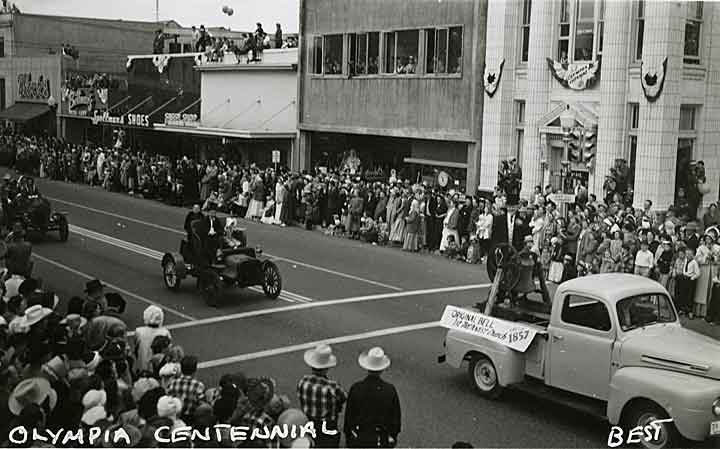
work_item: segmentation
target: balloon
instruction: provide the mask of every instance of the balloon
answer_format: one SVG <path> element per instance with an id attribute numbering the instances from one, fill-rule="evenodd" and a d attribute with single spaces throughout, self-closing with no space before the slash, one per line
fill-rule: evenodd
<path id="1" fill-rule="evenodd" d="M 231 8 L 230 7 L 227 13 L 230 17 L 231 16 L 234 14 L 234 10 Z"/>

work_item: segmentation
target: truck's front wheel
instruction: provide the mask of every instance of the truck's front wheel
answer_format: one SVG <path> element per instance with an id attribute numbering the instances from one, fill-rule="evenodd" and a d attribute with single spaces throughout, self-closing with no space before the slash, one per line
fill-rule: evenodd
<path id="1" fill-rule="evenodd" d="M 668 419 L 668 414 L 659 406 L 649 401 L 634 405 L 627 417 L 626 425 L 628 429 L 641 428 L 651 430 L 652 438 L 642 438 L 639 446 L 649 449 L 667 449 L 677 447 L 681 444 L 681 438 L 677 429 L 672 422 L 656 422 Z"/>
<path id="2" fill-rule="evenodd" d="M 492 399 L 497 399 L 502 393 L 504 388 L 499 383 L 498 375 L 495 366 L 489 358 L 479 355 L 472 356 L 469 366 L 469 374 L 472 382 L 477 391 L 481 396 Z"/>

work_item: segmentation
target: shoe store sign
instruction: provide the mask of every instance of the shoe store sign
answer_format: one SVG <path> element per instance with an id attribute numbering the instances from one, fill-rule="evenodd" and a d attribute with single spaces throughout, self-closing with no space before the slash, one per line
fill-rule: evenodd
<path id="1" fill-rule="evenodd" d="M 128 114 L 120 116 L 115 116 L 111 115 L 107 112 L 101 113 L 96 112 L 91 118 L 93 125 L 102 124 L 108 124 L 120 126 L 150 127 L 150 123 L 149 116 L 145 114 Z"/>
<path id="2" fill-rule="evenodd" d="M 166 113 L 164 118 L 164 122 L 166 126 L 179 127 L 199 127 L 199 119 L 197 114 Z"/>

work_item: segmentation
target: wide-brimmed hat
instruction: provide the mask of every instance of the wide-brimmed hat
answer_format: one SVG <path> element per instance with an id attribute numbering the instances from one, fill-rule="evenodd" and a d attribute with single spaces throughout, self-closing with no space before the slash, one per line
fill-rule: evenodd
<path id="1" fill-rule="evenodd" d="M 87 293 L 91 293 L 95 291 L 97 291 L 104 288 L 104 286 L 101 281 L 97 279 L 92 279 L 94 280 L 89 281 L 86 283 L 85 292 Z"/>
<path id="2" fill-rule="evenodd" d="M 48 316 L 52 313 L 52 309 L 46 308 L 39 305 L 34 305 L 26 309 L 25 314 L 23 319 L 23 323 L 27 326 L 31 326 L 39 322 Z"/>
<path id="3" fill-rule="evenodd" d="M 3 176 L 3 180 L 12 180 L 12 176 L 8 173 L 7 173 Z"/>
<path id="4" fill-rule="evenodd" d="M 175 416 L 179 415 L 182 410 L 183 404 L 182 400 L 178 398 L 170 396 L 163 396 L 158 400 L 157 407 L 157 415 L 160 417 L 166 417 Z"/>
<path id="5" fill-rule="evenodd" d="M 55 378 L 55 380 L 61 381 L 67 379 L 68 375 L 68 368 L 63 358 L 59 356 L 55 356 L 46 363 L 43 367 L 44 371 L 51 376 Z"/>
<path id="6" fill-rule="evenodd" d="M 524 242 L 527 243 L 532 243 L 533 241 L 533 237 L 530 235 L 524 237 Z"/>
<path id="7" fill-rule="evenodd" d="M 34 404 L 39 405 L 49 398 L 50 408 L 53 410 L 57 402 L 57 395 L 47 379 L 39 377 L 34 377 L 22 381 L 15 387 L 8 401 L 8 408 L 14 415 L 18 416 L 27 405 Z"/>
<path id="8" fill-rule="evenodd" d="M 79 323 L 79 328 L 80 328 L 84 327 L 87 323 L 87 319 L 78 314 L 68 314 L 66 317 L 61 320 L 59 324 L 64 325 L 69 325 L 75 323 Z"/>
<path id="9" fill-rule="evenodd" d="M 147 377 L 143 377 L 138 379 L 133 385 L 131 394 L 136 403 L 139 402 L 143 395 L 147 392 L 156 388 L 160 387 L 159 383 L 156 379 Z"/>
<path id="10" fill-rule="evenodd" d="M 374 347 L 360 354 L 358 362 L 361 367 L 369 371 L 383 371 L 389 367 L 391 363 L 390 358 L 385 353 L 383 349 L 379 347 Z"/>
<path id="11" fill-rule="evenodd" d="M 181 372 L 179 363 L 170 362 L 165 364 L 160 368 L 159 373 L 159 377 L 170 377 L 178 375 Z"/>
<path id="12" fill-rule="evenodd" d="M 567 254 L 564 256 L 564 260 L 567 260 L 572 261 L 573 259 L 573 257 L 571 255 Z"/>
<path id="13" fill-rule="evenodd" d="M 337 365 L 337 358 L 332 353 L 332 348 L 326 344 L 321 344 L 316 347 L 305 352 L 304 357 L 305 363 L 312 368 L 319 369 L 325 369 L 333 367 Z"/>

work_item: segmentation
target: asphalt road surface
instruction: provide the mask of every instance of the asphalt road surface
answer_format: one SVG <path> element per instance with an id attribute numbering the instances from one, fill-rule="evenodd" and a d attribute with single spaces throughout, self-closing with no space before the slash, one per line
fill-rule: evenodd
<path id="1" fill-rule="evenodd" d="M 559 405 L 549 404 L 518 392 L 510 392 L 499 401 L 488 401 L 473 394 L 466 370 L 456 370 L 437 362 L 445 332 L 436 325 L 446 305 L 469 305 L 488 294 L 488 280 L 483 266 L 454 263 L 440 257 L 405 253 L 396 249 L 372 246 L 299 229 L 247 223 L 250 245 L 262 244 L 265 254 L 275 259 L 282 273 L 285 293 L 273 301 L 254 291 L 235 289 L 224 291 L 220 308 L 207 307 L 192 280 L 186 280 L 178 293 L 167 291 L 162 281 L 160 262 L 163 252 L 178 251 L 186 210 L 85 186 L 39 180 L 40 189 L 58 211 L 67 212 L 72 229 L 68 243 L 55 242 L 55 236 L 34 245 L 36 274 L 65 299 L 82 293 L 85 281 L 97 277 L 108 285 L 108 290 L 121 292 L 127 300 L 126 320 L 131 330 L 141 324 L 143 310 L 150 303 L 161 305 L 175 340 L 201 360 L 200 378 L 213 385 L 223 373 L 241 371 L 249 375 L 268 375 L 277 379 L 280 392 L 288 394 L 296 405 L 295 383 L 307 370 L 302 360 L 302 352 L 320 341 L 331 341 L 340 363 L 330 374 L 347 388 L 365 375 L 356 363 L 359 352 L 380 344 L 393 360 L 385 377 L 398 388 L 403 412 L 400 447 L 447 447 L 460 439 L 480 447 L 605 447 L 609 430 L 608 424 Z"/>

